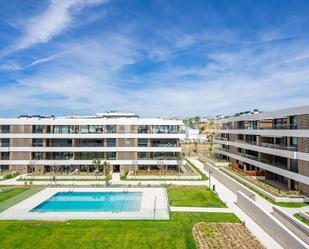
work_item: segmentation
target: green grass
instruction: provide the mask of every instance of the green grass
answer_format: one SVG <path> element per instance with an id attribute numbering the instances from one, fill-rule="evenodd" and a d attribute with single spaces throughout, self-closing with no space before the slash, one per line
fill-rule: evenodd
<path id="1" fill-rule="evenodd" d="M 208 180 L 208 178 L 205 174 L 200 171 L 200 169 L 195 166 L 192 162 L 187 159 L 185 159 L 188 164 L 193 168 L 202 176 L 202 180 Z"/>
<path id="2" fill-rule="evenodd" d="M 64 249 L 77 248 L 82 249 L 91 248 L 128 249 L 134 248 L 135 249 L 155 248 L 166 249 L 190 249 L 196 248 L 192 233 L 192 229 L 193 225 L 199 222 L 240 222 L 238 218 L 233 214 L 225 213 L 181 213 L 176 212 L 171 214 L 171 219 L 166 221 L 103 221 L 78 221 L 54 222 L 32 221 L 0 221 L 0 237 L 1 249 L 10 249 L 14 248 L 25 249 L 30 249 L 34 248 L 39 249 L 43 248 Z"/>
<path id="3" fill-rule="evenodd" d="M 276 202 L 270 198 L 243 182 L 238 179 L 231 174 L 221 169 L 219 170 L 232 178 L 242 185 L 246 187 L 254 192 L 271 203 L 272 204 L 278 206 L 289 208 L 298 208 L 306 206 L 308 206 L 309 204 L 308 202 Z"/>
<path id="4" fill-rule="evenodd" d="M 40 191 L 43 188 L 16 188 L 16 189 L 11 190 L 15 192 L 11 192 L 10 190 L 10 194 L 2 193 L 0 193 L 0 212 L 1 212 L 7 209 L 23 200 Z M 2 194 L 7 194 L 2 197 L 1 199 L 1 196 Z"/>
<path id="5" fill-rule="evenodd" d="M 8 199 L 25 191 L 29 189 L 25 188 L 11 188 L 13 189 L 9 189 L 2 191 L 4 192 L 0 192 L 0 202 L 2 202 Z"/>
<path id="6" fill-rule="evenodd" d="M 168 186 L 167 189 L 168 198 L 170 202 L 171 206 L 176 206 L 199 207 L 214 207 L 223 208 L 227 206 L 220 200 L 220 199 L 216 194 L 206 187 L 204 186 Z"/>
<path id="7" fill-rule="evenodd" d="M 306 219 L 301 216 L 297 213 L 293 215 L 295 216 L 294 217 L 301 221 L 307 225 L 309 226 L 309 220 Z"/>

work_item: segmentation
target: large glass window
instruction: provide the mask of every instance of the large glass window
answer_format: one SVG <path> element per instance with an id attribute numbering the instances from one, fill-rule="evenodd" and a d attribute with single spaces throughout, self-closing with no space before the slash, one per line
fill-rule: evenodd
<path id="1" fill-rule="evenodd" d="M 32 129 L 33 131 L 33 133 L 43 133 L 43 129 L 45 127 L 42 125 L 33 125 Z"/>
<path id="2" fill-rule="evenodd" d="M 148 126 L 146 125 L 141 125 L 139 126 L 138 127 L 138 133 L 147 134 L 148 132 Z"/>
<path id="3" fill-rule="evenodd" d="M 54 129 L 54 133 L 59 134 L 70 134 L 75 132 L 74 130 L 74 126 L 64 125 L 57 125 L 52 129 Z"/>
<path id="4" fill-rule="evenodd" d="M 48 153 L 48 158 L 54 160 L 68 160 L 73 159 L 73 153 L 69 152 L 52 152 Z"/>
<path id="5" fill-rule="evenodd" d="M 163 133 L 167 134 L 165 133 L 173 133 L 171 134 L 177 133 L 177 127 L 173 125 L 157 125 L 153 126 L 153 133 L 158 134 Z"/>
<path id="6" fill-rule="evenodd" d="M 144 138 L 140 138 L 139 140 L 138 138 L 138 147 L 147 147 L 148 145 L 148 139 Z"/>
<path id="7" fill-rule="evenodd" d="M 9 147 L 10 145 L 10 139 L 6 138 L 2 138 L 4 139 L 1 139 L 1 147 Z"/>
<path id="8" fill-rule="evenodd" d="M 35 147 L 42 147 L 43 145 L 43 139 L 41 139 L 35 138 L 37 139 L 33 139 L 32 142 L 32 146 Z"/>
<path id="9" fill-rule="evenodd" d="M 9 152 L 1 152 L 1 160 L 9 160 Z"/>
<path id="10" fill-rule="evenodd" d="M 116 139 L 114 138 L 108 138 L 107 141 L 107 147 L 116 147 Z"/>
<path id="11" fill-rule="evenodd" d="M 44 158 L 43 157 L 43 153 L 41 152 L 32 152 L 32 159 L 37 160 L 43 160 Z"/>
<path id="12" fill-rule="evenodd" d="M 153 145 L 151 146 L 156 147 L 176 147 L 177 145 L 177 140 L 175 139 L 153 139 Z"/>
<path id="13" fill-rule="evenodd" d="M 137 152 L 137 155 L 138 159 L 147 159 L 148 158 L 147 153 L 148 152 Z"/>
<path id="14" fill-rule="evenodd" d="M 81 139 L 80 142 L 80 147 L 102 147 L 104 146 L 103 139 Z"/>
<path id="15" fill-rule="evenodd" d="M 51 146 L 54 147 L 72 147 L 72 140 L 70 139 L 52 139 L 51 142 Z"/>
<path id="16" fill-rule="evenodd" d="M 109 133 L 116 133 L 116 126 L 114 125 L 107 125 L 106 128 L 106 132 Z"/>
<path id="17" fill-rule="evenodd" d="M 115 160 L 116 158 L 116 152 L 107 152 L 107 159 L 110 160 Z"/>
<path id="18" fill-rule="evenodd" d="M 8 125 L 2 125 L 2 129 L 1 127 L 2 131 L 2 133 L 10 133 L 10 126 Z"/>
<path id="19" fill-rule="evenodd" d="M 104 152 L 81 152 L 80 155 L 80 159 L 83 160 L 87 160 L 100 159 L 104 159 Z"/>

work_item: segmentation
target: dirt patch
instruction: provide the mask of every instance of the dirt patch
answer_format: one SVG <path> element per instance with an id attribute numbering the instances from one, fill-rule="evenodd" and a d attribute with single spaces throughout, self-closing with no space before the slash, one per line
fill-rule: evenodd
<path id="1" fill-rule="evenodd" d="M 235 223 L 208 223 L 202 222 L 196 224 L 193 228 L 193 235 L 198 249 L 233 249 L 237 248 L 242 249 L 264 249 L 260 242 L 255 238 L 243 224 Z"/>

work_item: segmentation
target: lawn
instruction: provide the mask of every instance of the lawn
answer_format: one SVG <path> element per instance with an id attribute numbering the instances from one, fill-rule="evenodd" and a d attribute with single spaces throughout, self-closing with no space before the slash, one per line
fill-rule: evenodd
<path id="1" fill-rule="evenodd" d="M 18 203 L 36 193 L 40 191 L 43 188 L 17 188 L 13 189 L 3 193 L 0 193 L 0 212 L 1 212 Z"/>
<path id="2" fill-rule="evenodd" d="M 14 188 L 10 189 L 4 189 L 3 192 L 0 192 L 0 202 L 2 202 L 8 199 L 25 191 L 29 189 L 26 188 Z"/>
<path id="3" fill-rule="evenodd" d="M 210 190 L 205 186 L 171 186 L 167 187 L 168 198 L 171 205 L 172 206 L 178 206 L 199 207 L 226 207 L 226 206 L 214 192 Z"/>
<path id="4" fill-rule="evenodd" d="M 251 190 L 260 196 L 268 201 L 272 204 L 278 206 L 290 208 L 298 208 L 306 206 L 308 206 L 309 204 L 308 202 L 276 202 L 270 198 L 261 193 L 250 186 L 243 182 L 242 182 L 231 174 L 225 171 L 226 170 L 220 170 L 227 175 L 232 178 L 239 183 L 244 186 Z"/>
<path id="5" fill-rule="evenodd" d="M 171 219 L 167 221 L 77 221 L 55 222 L 31 221 L 0 221 L 0 239 L 1 249 L 17 248 L 21 249 L 60 248 L 77 248 L 82 249 L 87 248 L 136 249 L 154 248 L 167 249 L 182 249 L 196 248 L 192 232 L 193 225 L 199 222 L 240 222 L 238 218 L 233 214 L 225 213 L 180 213 L 176 212 L 171 214 Z"/>

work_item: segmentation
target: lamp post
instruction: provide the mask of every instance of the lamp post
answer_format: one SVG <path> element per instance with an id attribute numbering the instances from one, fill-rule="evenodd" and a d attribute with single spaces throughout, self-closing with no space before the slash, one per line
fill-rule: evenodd
<path id="1" fill-rule="evenodd" d="M 209 167 L 209 172 L 208 170 L 209 176 L 209 189 L 211 189 L 211 174 L 213 173 Z"/>

